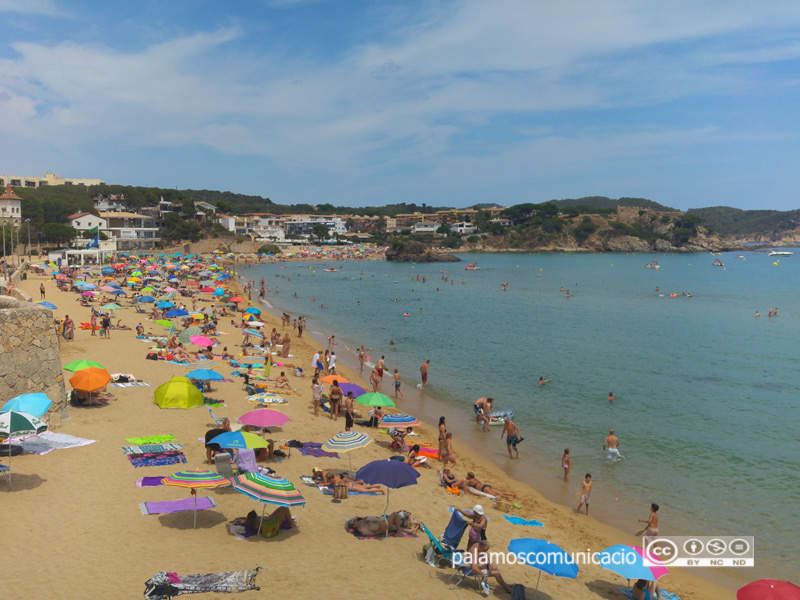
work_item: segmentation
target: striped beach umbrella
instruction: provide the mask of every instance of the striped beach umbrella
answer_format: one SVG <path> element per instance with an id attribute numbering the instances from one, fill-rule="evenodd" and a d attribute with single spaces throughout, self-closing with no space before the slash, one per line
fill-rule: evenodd
<path id="1" fill-rule="evenodd" d="M 417 419 L 409 415 L 401 414 L 394 415 L 386 415 L 380 420 L 379 425 L 382 426 L 400 428 L 408 428 L 417 427 L 421 424 Z"/>
<path id="2" fill-rule="evenodd" d="M 23 437 L 35 436 L 47 430 L 47 424 L 41 421 L 37 418 L 29 414 L 11 410 L 11 411 L 0 413 L 0 438 Z M 11 457 L 12 445 L 8 443 L 8 459 L 10 467 Z M 10 474 L 8 481 L 10 490 Z"/>
<path id="3" fill-rule="evenodd" d="M 191 337 L 197 335 L 202 335 L 202 329 L 196 326 L 192 326 L 183 330 L 178 336 L 179 341 L 185 344 L 191 343 Z"/>
<path id="4" fill-rule="evenodd" d="M 206 442 L 209 443 L 218 444 L 221 448 L 238 449 L 255 449 L 268 447 L 268 442 L 259 436 L 253 433 L 237 431 L 231 431 L 219 435 Z"/>
<path id="5" fill-rule="evenodd" d="M 230 485 L 231 481 L 209 470 L 197 469 L 192 469 L 179 472 L 162 479 L 162 483 L 169 486 L 174 486 L 187 488 L 191 488 L 195 499 L 194 518 L 194 522 L 193 527 L 196 528 L 197 505 L 197 494 L 196 490 L 204 488 L 215 488 Z"/>
<path id="6" fill-rule="evenodd" d="M 337 434 L 322 445 L 322 449 L 328 452 L 348 453 L 348 457 L 350 460 L 350 471 L 352 471 L 352 460 L 349 453 L 354 450 L 365 447 L 374 441 L 372 438 L 365 434 L 360 432 L 349 431 L 343 432 Z"/>
<path id="7" fill-rule="evenodd" d="M 292 483 L 285 478 L 257 473 L 249 473 L 236 476 L 233 480 L 233 486 L 235 490 L 247 496 L 264 504 L 259 525 L 260 532 L 267 504 L 288 507 L 303 506 L 306 502 Z"/>

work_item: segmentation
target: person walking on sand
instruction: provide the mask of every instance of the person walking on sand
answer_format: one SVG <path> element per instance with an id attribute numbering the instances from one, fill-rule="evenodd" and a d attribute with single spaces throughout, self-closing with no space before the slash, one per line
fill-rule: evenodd
<path id="1" fill-rule="evenodd" d="M 401 399 L 405 400 L 404 394 L 401 390 L 401 378 L 399 372 L 396 367 L 394 370 L 394 381 L 395 399 L 397 400 L 399 394 Z"/>
<path id="2" fill-rule="evenodd" d="M 352 391 L 348 391 L 346 397 L 344 398 L 345 418 L 345 431 L 349 432 L 353 426 L 354 422 L 354 397 Z"/>
<path id="3" fill-rule="evenodd" d="M 507 450 L 510 458 L 515 458 L 512 455 L 512 445 L 516 454 L 516 458 L 519 459 L 519 452 L 516 445 L 524 440 L 524 438 L 520 437 L 520 428 L 512 421 L 510 417 L 506 416 L 504 420 L 503 430 L 501 432 L 501 439 L 506 435 Z"/>
<path id="4" fill-rule="evenodd" d="M 90 319 L 91 331 L 91 336 L 96 336 L 97 322 L 97 316 L 96 312 L 93 307 Z"/>
<path id="5" fill-rule="evenodd" d="M 45 287 L 43 283 L 41 283 L 40 286 L 40 297 L 43 301 L 44 300 L 46 296 Z"/>
<path id="6" fill-rule="evenodd" d="M 561 464 L 564 471 L 564 481 L 569 481 L 569 474 L 572 467 L 570 453 L 570 448 L 565 448 L 564 453 L 562 457 Z"/>
<path id="7" fill-rule="evenodd" d="M 423 385 L 427 384 L 428 376 L 428 372 L 430 361 L 428 358 L 420 367 L 421 381 L 416 387 L 421 390 Z"/>
<path id="8" fill-rule="evenodd" d="M 320 403 L 323 390 L 323 385 L 319 382 L 319 378 L 316 374 L 312 380 L 312 399 L 314 412 L 314 416 L 317 417 L 319 414 Z"/>
<path id="9" fill-rule="evenodd" d="M 643 547 L 646 549 L 649 543 L 657 537 L 659 532 L 658 529 L 658 522 L 659 518 L 658 515 L 659 505 L 652 503 L 650 507 L 650 513 L 647 520 L 638 519 L 638 523 L 647 523 L 643 536 Z"/>
<path id="10" fill-rule="evenodd" d="M 589 499 L 593 488 L 592 483 L 592 478 L 591 474 L 587 473 L 583 482 L 581 483 L 580 498 L 579 504 L 576 510 L 576 514 L 580 514 L 581 507 L 585 505 L 586 508 L 585 513 L 588 518 L 589 514 Z"/>
<path id="11" fill-rule="evenodd" d="M 623 458 L 620 454 L 618 447 L 622 444 L 614 432 L 614 429 L 609 429 L 609 435 L 605 439 L 603 445 L 603 450 L 607 450 L 607 457 L 611 460 L 617 461 Z"/>

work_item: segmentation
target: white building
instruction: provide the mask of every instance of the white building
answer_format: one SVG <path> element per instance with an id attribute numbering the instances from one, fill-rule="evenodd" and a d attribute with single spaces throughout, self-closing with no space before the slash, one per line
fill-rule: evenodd
<path id="1" fill-rule="evenodd" d="M 21 224 L 21 203 L 22 199 L 13 192 L 10 184 L 7 184 L 4 192 L 0 196 L 0 213 L 3 225 L 10 223 L 14 227 L 19 227 Z"/>
<path id="2" fill-rule="evenodd" d="M 458 222 L 460 223 L 455 223 L 450 226 L 451 231 L 460 235 L 470 235 L 476 232 L 477 228 L 473 224 L 469 222 Z"/>
<path id="3" fill-rule="evenodd" d="M 160 240 L 159 229 L 155 224 L 155 218 L 148 216 L 134 213 L 122 212 L 108 212 L 100 214 L 102 218 L 106 219 L 107 223 L 106 233 L 115 241 L 118 250 L 135 249 L 141 248 L 148 249 L 155 248 L 156 243 Z"/>
<path id="4" fill-rule="evenodd" d="M 440 224 L 428 221 L 422 221 L 414 224 L 413 230 L 415 234 L 435 233 L 440 226 Z"/>
<path id="5" fill-rule="evenodd" d="M 284 228 L 287 234 L 298 235 L 306 237 L 312 235 L 314 225 L 318 224 L 322 224 L 326 226 L 331 237 L 337 234 L 341 236 L 345 236 L 347 232 L 345 222 L 339 217 L 304 215 L 292 215 L 286 217 L 284 223 Z"/>
<path id="6" fill-rule="evenodd" d="M 285 233 L 282 227 L 273 226 L 269 227 L 263 227 L 259 226 L 252 231 L 257 237 L 257 239 L 273 242 L 281 242 L 285 241 Z"/>
<path id="7" fill-rule="evenodd" d="M 88 212 L 79 212 L 68 216 L 67 219 L 70 226 L 81 232 L 98 227 L 100 232 L 101 231 L 107 234 L 108 224 L 107 220 Z"/>
<path id="8" fill-rule="evenodd" d="M 101 194 L 99 194 L 93 198 L 95 208 L 98 212 L 119 211 L 127 211 L 126 199 L 124 194 L 110 194 L 105 196 Z"/>

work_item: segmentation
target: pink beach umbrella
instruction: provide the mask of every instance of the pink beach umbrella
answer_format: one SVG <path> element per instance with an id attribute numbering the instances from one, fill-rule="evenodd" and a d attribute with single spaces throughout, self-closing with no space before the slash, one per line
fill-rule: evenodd
<path id="1" fill-rule="evenodd" d="M 278 411 L 270 409 L 258 409 L 248 412 L 237 419 L 244 425 L 249 425 L 257 427 L 273 427 L 280 426 L 292 420 L 289 417 Z"/>
<path id="2" fill-rule="evenodd" d="M 190 342 L 198 346 L 206 348 L 214 345 L 214 342 L 209 338 L 205 336 L 200 335 L 190 336 Z"/>

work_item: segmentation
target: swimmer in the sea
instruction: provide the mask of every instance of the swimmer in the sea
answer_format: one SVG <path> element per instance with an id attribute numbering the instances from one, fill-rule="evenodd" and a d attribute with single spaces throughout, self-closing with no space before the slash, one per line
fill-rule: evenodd
<path id="1" fill-rule="evenodd" d="M 548 382 L 552 381 L 552 379 L 545 379 L 542 377 L 540 377 L 538 383 L 541 386 Z"/>

